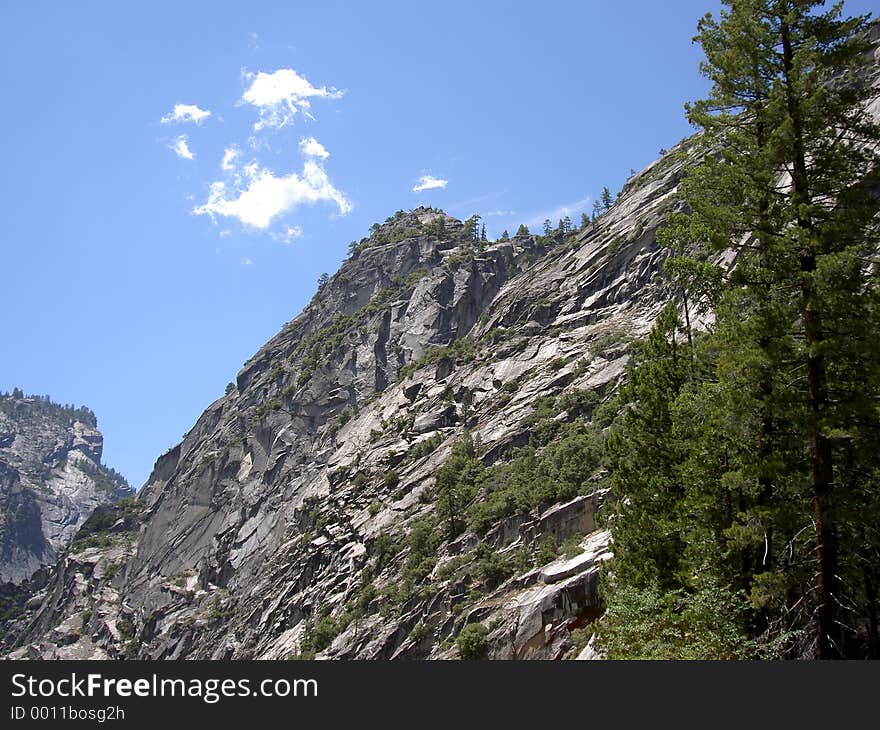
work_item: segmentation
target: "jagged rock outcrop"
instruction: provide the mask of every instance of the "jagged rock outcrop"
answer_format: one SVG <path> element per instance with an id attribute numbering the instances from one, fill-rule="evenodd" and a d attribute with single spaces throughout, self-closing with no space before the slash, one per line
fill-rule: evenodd
<path id="1" fill-rule="evenodd" d="M 684 165 L 675 150 L 631 179 L 615 205 L 596 222 L 568 236 L 524 236 L 498 242 L 465 241 L 461 222 L 431 208 L 396 214 L 363 240 L 305 310 L 241 368 L 233 389 L 209 407 L 181 443 L 161 457 L 138 499 L 140 528 L 106 535 L 107 545 L 68 553 L 20 626 L 13 656 L 131 656 L 157 658 L 281 658 L 317 649 L 320 656 L 360 658 L 455 657 L 455 638 L 465 624 L 480 621 L 487 627 L 486 652 L 492 658 L 551 658 L 572 653 L 571 632 L 599 615 L 598 570 L 608 553 L 608 536 L 594 521 L 606 490 L 601 469 L 585 480 L 582 496 L 493 520 L 479 535 L 471 529 L 439 546 L 423 571 L 412 567 L 412 532 L 421 519 L 437 512 L 436 475 L 465 431 L 473 435 L 483 465 L 502 463 L 531 437 L 539 401 L 552 410 L 550 422 L 584 421 L 585 415 L 567 411 L 553 399 L 566 393 L 595 393 L 596 403 L 609 395 L 625 370 L 629 341 L 647 332 L 666 297 L 659 273 L 664 256 L 654 237 L 670 206 Z M 478 578 L 486 557 L 520 567 L 493 582 Z M 563 559 L 545 545 L 573 544 Z"/>
<path id="2" fill-rule="evenodd" d="M 0 396 L 0 583 L 19 584 L 29 579 L 41 568 L 53 564 L 95 508 L 134 494 L 122 477 L 101 464 L 103 440 L 93 413 L 85 408 L 64 407 L 39 397 L 26 397 L 17 389 L 13 394 Z"/>

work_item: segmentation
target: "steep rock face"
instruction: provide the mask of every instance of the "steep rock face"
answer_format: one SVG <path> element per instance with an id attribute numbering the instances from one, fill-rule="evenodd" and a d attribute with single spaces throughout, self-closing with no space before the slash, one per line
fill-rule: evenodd
<path id="1" fill-rule="evenodd" d="M 412 533 L 419 520 L 438 511 L 435 476 L 465 431 L 473 435 L 483 464 L 503 463 L 512 448 L 529 442 L 537 405 L 569 392 L 608 396 L 625 370 L 629 340 L 647 332 L 666 297 L 659 270 L 664 257 L 654 234 L 673 202 L 683 163 L 672 152 L 631 179 L 614 207 L 595 223 L 565 238 L 522 237 L 492 243 L 463 240 L 461 223 L 429 208 L 394 216 L 365 240 L 304 311 L 243 366 L 232 390 L 209 407 L 180 444 L 160 458 L 139 499 L 141 528 L 108 537 L 110 545 L 65 555 L 19 629 L 14 656 L 128 656 L 166 658 L 281 658 L 313 648 L 330 658 L 455 657 L 454 639 L 465 624 L 479 621 L 488 627 L 485 652 L 497 658 L 554 658 L 572 651 L 571 632 L 599 614 L 598 567 L 608 555 L 608 534 L 594 520 L 606 491 L 600 470 L 575 499 L 497 519 L 478 535 L 471 529 L 441 545 L 424 571 L 412 569 Z M 520 568 L 499 582 L 479 583 L 478 557 L 488 548 L 505 561 L 526 554 Z M 565 558 L 539 551 L 538 546 L 568 540 L 575 548 Z M 565 423 L 585 418 L 557 406 L 554 421 Z"/>
<path id="2" fill-rule="evenodd" d="M 71 541 L 76 532 L 97 506 L 134 494 L 122 478 L 101 464 L 103 439 L 90 410 L 65 407 L 34 397 L 26 398 L 17 390 L 12 396 L 0 396 L 0 583 L 10 582 L 17 584 L 28 579 L 43 566 L 54 564 L 58 555 Z"/>
<path id="3" fill-rule="evenodd" d="M 6 645 L 10 658 L 281 658 L 312 653 L 328 658 L 451 658 L 460 654 L 455 641 L 466 624 L 483 624 L 482 655 L 492 658 L 597 658 L 582 629 L 599 614 L 598 569 L 610 555 L 609 535 L 596 518 L 608 493 L 605 473 L 590 466 L 576 493 L 548 504 L 512 509 L 444 537 L 443 532 L 438 476 L 454 459 L 454 446 L 470 433 L 478 460 L 487 467 L 502 465 L 549 426 L 591 423 L 624 374 L 631 340 L 646 334 L 669 295 L 660 272 L 664 256 L 654 235 L 671 207 L 689 156 L 687 141 L 630 179 L 611 210 L 573 235 L 542 239 L 529 236 L 491 243 L 467 240 L 461 223 L 431 208 L 396 214 L 364 239 L 303 312 L 244 365 L 232 390 L 208 408 L 182 442 L 159 459 L 133 510 L 111 508 L 93 518 L 34 593 Z M 877 50 L 866 64 L 866 82 L 878 85 Z M 552 446 L 541 436 L 534 458 Z M 0 463 L 0 484 L 13 483 Z M 478 491 L 472 504 L 492 496 Z"/>

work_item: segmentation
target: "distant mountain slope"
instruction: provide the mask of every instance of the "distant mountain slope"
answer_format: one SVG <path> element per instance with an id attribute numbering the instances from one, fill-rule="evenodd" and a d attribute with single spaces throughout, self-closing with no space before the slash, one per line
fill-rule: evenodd
<path id="1" fill-rule="evenodd" d="M 53 563 L 96 507 L 134 494 L 122 476 L 101 464 L 103 441 L 95 416 L 89 409 L 58 405 L 44 397 L 24 396 L 17 388 L 12 394 L 0 394 L 0 582 L 19 583 L 31 577 L 39 568 Z"/>

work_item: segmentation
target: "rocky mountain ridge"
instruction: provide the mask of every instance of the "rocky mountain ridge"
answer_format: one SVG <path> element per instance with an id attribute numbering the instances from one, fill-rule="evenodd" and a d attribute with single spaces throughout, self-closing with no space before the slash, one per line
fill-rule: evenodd
<path id="1" fill-rule="evenodd" d="M 661 268 L 666 255 L 655 237 L 668 212 L 679 208 L 678 184 L 695 158 L 688 139 L 629 179 L 611 209 L 579 230 L 480 242 L 468 225 L 430 207 L 397 213 L 355 245 L 339 272 L 322 285 L 310 304 L 246 363 L 225 395 L 209 406 L 180 444 L 161 456 L 134 505 L 107 506 L 92 516 L 11 625 L 4 648 L 11 658 L 146 658 L 274 659 L 285 658 L 590 658 L 589 624 L 601 612 L 598 572 L 612 550 L 601 517 L 609 486 L 597 439 L 622 404 L 613 401 L 634 341 L 645 335 L 672 294 Z M 875 49 L 866 66 L 866 82 L 878 86 L 880 25 L 872 25 Z"/>
<path id="2" fill-rule="evenodd" d="M 102 464 L 103 439 L 93 413 L 87 409 L 61 406 L 44 397 L 26 396 L 16 389 L 12 394 L 0 395 L 0 529 L 0 583 L 21 584 L 43 567 L 54 564 L 57 558 L 68 546 L 79 529 L 96 508 L 135 494 L 122 477 Z"/>
<path id="3" fill-rule="evenodd" d="M 464 626 L 481 624 L 480 651 L 491 657 L 546 658 L 573 652 L 572 633 L 598 615 L 598 566 L 608 555 L 607 535 L 594 520 L 607 488 L 598 462 L 564 497 L 481 517 L 479 531 L 472 526 L 437 542 L 444 529 L 436 477 L 464 438 L 472 440 L 481 470 L 500 468 L 534 440 L 535 429 L 579 428 L 613 391 L 626 366 L 629 341 L 646 333 L 665 299 L 660 269 L 664 256 L 653 235 L 672 205 L 688 152 L 681 145 L 631 179 L 613 207 L 593 223 L 568 235 L 524 236 L 493 242 L 471 240 L 462 223 L 432 208 L 399 213 L 373 229 L 302 313 L 245 364 L 230 391 L 209 407 L 181 443 L 161 457 L 138 499 L 140 527 L 108 533 L 109 544 L 73 550 L 59 563 L 45 591 L 30 603 L 37 607 L 20 620 L 16 657 L 280 658 L 294 656 L 369 658 L 456 656 Z"/>

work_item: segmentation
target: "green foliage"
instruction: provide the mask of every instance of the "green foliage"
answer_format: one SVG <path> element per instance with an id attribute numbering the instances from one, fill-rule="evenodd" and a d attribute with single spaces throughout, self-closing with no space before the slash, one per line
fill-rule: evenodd
<path id="1" fill-rule="evenodd" d="M 443 539 L 436 529 L 435 523 L 429 517 L 418 521 L 413 525 L 407 537 L 407 545 L 410 549 L 404 573 L 404 577 L 416 582 L 423 580 L 431 571 L 436 563 L 436 551 Z"/>
<path id="2" fill-rule="evenodd" d="M 116 627 L 120 635 L 123 640 L 128 640 L 134 638 L 135 629 L 134 625 L 130 618 L 124 615 L 120 615 L 116 621 Z"/>
<path id="3" fill-rule="evenodd" d="M 437 346 L 429 348 L 419 359 L 400 368 L 399 377 L 403 379 L 412 376 L 415 372 L 423 367 L 437 363 L 443 360 L 450 359 L 458 363 L 464 363 L 472 361 L 476 356 L 476 349 L 474 341 L 470 335 L 456 340 L 447 346 Z"/>
<path id="4" fill-rule="evenodd" d="M 427 236 L 440 240 L 446 238 L 447 234 L 446 225 L 444 216 L 440 215 L 429 223 L 426 227 L 425 232 Z"/>
<path id="5" fill-rule="evenodd" d="M 463 514 L 466 507 L 476 494 L 477 483 L 481 476 L 483 468 L 476 456 L 475 444 L 469 432 L 465 432 L 464 437 L 453 445 L 450 457 L 438 471 L 436 477 L 437 515 L 445 523 L 447 538 L 451 540 L 458 536 L 465 527 Z"/>
<path id="6" fill-rule="evenodd" d="M 37 417 L 46 418 L 63 426 L 71 426 L 74 422 L 79 421 L 93 428 L 97 428 L 97 419 L 93 411 L 84 406 L 77 407 L 73 404 L 62 405 L 53 401 L 49 395 L 25 394 L 21 389 L 16 387 L 11 393 L 5 392 L 0 392 L 0 411 L 10 417 L 16 416 Z"/>
<path id="7" fill-rule="evenodd" d="M 759 647 L 742 632 L 742 617 L 748 605 L 743 594 L 733 592 L 726 586 L 713 585 L 694 592 L 676 591 L 662 591 L 654 585 L 643 588 L 623 587 L 615 592 L 616 599 L 599 622 L 598 644 L 607 652 L 608 659 L 696 660 L 743 659 L 759 657 Z"/>
<path id="8" fill-rule="evenodd" d="M 475 660 L 484 658 L 487 648 L 487 642 L 488 630 L 483 624 L 477 623 L 465 625 L 456 639 L 456 645 L 460 655 L 463 660 Z"/>
<path id="9" fill-rule="evenodd" d="M 403 545 L 399 538 L 386 532 L 382 531 L 377 536 L 372 544 L 371 553 L 375 558 L 377 570 L 380 570 L 392 560 L 401 552 Z"/>
<path id="10" fill-rule="evenodd" d="M 143 514 L 136 497 L 126 497 L 113 504 L 98 506 L 80 528 L 76 534 L 69 548 L 71 552 L 79 552 L 88 548 L 97 547 L 109 547 L 113 542 L 114 537 L 129 535 L 137 530 L 143 518 Z"/>
<path id="11" fill-rule="evenodd" d="M 410 632 L 409 637 L 415 644 L 419 644 L 430 636 L 430 631 L 425 623 L 420 621 L 420 622 L 416 624 Z"/>
<path id="12" fill-rule="evenodd" d="M 114 469 L 103 465 L 93 465 L 90 461 L 81 460 L 76 463 L 77 468 L 84 474 L 92 479 L 98 489 L 107 493 L 112 494 L 122 491 L 125 492 L 131 489 L 126 479 L 118 472 Z"/>
<path id="13" fill-rule="evenodd" d="M 515 572 L 516 567 L 513 557 L 509 555 L 502 555 L 495 551 L 485 544 L 481 543 L 477 548 L 475 557 L 477 561 L 477 576 L 481 583 L 489 589 L 494 589 L 502 583 Z"/>
<path id="14" fill-rule="evenodd" d="M 554 561 L 558 558 L 559 550 L 556 540 L 552 537 L 546 537 L 539 542 L 537 551 L 535 555 L 535 559 L 538 565 L 545 565 Z"/>
<path id="15" fill-rule="evenodd" d="M 520 384 L 518 379 L 514 378 L 514 379 L 507 381 L 502 387 L 502 391 L 509 393 L 514 393 L 520 388 Z"/>
<path id="16" fill-rule="evenodd" d="M 602 435 L 596 428 L 578 419 L 562 426 L 561 437 L 547 445 L 540 451 L 531 446 L 517 449 L 509 463 L 502 463 L 481 471 L 477 482 L 479 498 L 472 503 L 467 510 L 469 525 L 478 534 L 483 534 L 497 520 L 518 513 L 526 514 L 533 510 L 539 510 L 559 501 L 565 501 L 594 489 L 591 478 L 602 461 Z"/>
<path id="17" fill-rule="evenodd" d="M 569 559 L 575 558 L 583 552 L 580 544 L 583 539 L 583 535 L 573 534 L 568 538 L 559 546 L 558 553 L 559 556 Z"/>
<path id="18" fill-rule="evenodd" d="M 407 453 L 407 462 L 415 461 L 432 453 L 442 444 L 445 439 L 444 435 L 440 432 L 436 432 L 426 439 L 417 443 L 411 447 Z"/>
<path id="19" fill-rule="evenodd" d="M 476 241 L 480 240 L 480 230 L 479 225 L 482 217 L 477 214 L 475 214 L 464 221 L 463 236 L 465 241 Z"/>
<path id="20" fill-rule="evenodd" d="M 877 168 L 880 131 L 864 110 L 870 91 L 853 76 L 864 50 L 865 18 L 842 19 L 839 5 L 824 12 L 814 1 L 747 0 L 730 4 L 718 20 L 708 15 L 700 21 L 698 38 L 707 57 L 702 70 L 712 83 L 709 97 L 688 106 L 690 121 L 702 128 L 696 155 L 701 161 L 681 184 L 690 214 L 673 214 L 658 238 L 671 252 L 665 267 L 675 302 L 666 310 L 645 345 L 635 350 L 621 395 L 628 408 L 606 441 L 617 500 L 610 526 L 614 540 L 613 580 L 606 581 L 607 627 L 599 634 L 611 656 L 706 658 L 757 656 L 879 656 L 877 578 L 880 456 L 875 446 L 880 424 L 880 365 L 880 297 L 876 277 L 865 277 L 865 264 L 877 251 L 876 205 L 863 178 Z M 697 336 L 690 324 L 692 314 L 712 309 L 716 318 L 710 333 Z M 726 274 L 712 259 L 732 246 L 738 252 L 736 268 Z M 779 186 L 780 169 L 788 170 L 791 181 Z"/>
<path id="21" fill-rule="evenodd" d="M 297 658 L 302 659 L 313 658 L 315 654 L 329 647 L 340 632 L 341 628 L 335 619 L 326 614 L 319 616 L 318 621 L 307 620 L 300 641 L 300 654 Z"/>

